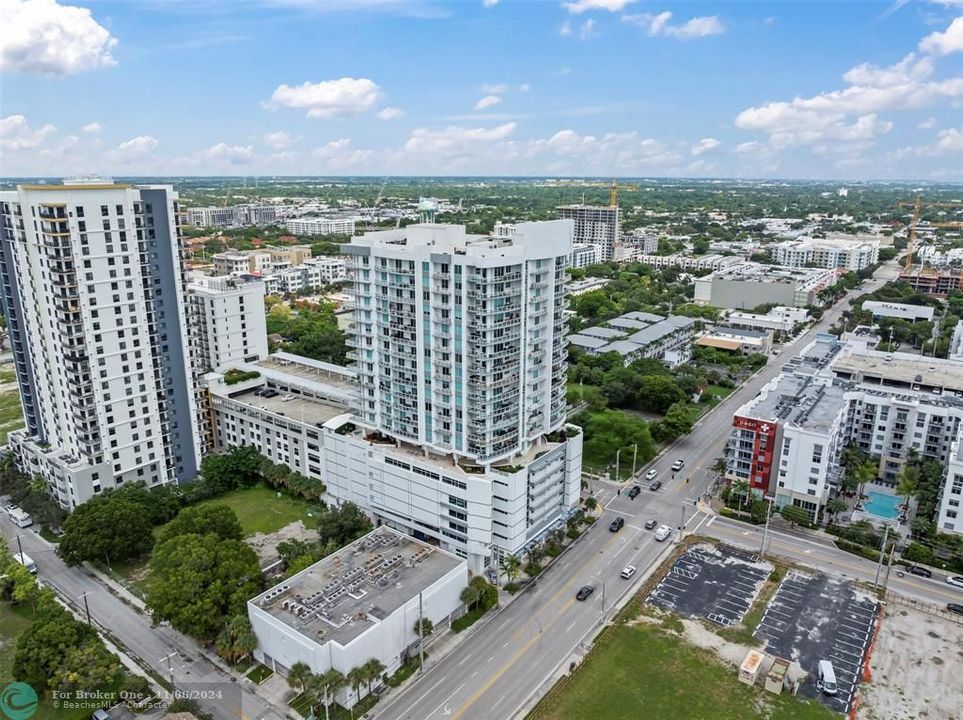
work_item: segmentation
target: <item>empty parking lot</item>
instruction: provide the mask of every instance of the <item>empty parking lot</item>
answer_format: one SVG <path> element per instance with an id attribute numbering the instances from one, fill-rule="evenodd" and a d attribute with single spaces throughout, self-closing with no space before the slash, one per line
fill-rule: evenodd
<path id="1" fill-rule="evenodd" d="M 873 635 L 879 607 L 875 599 L 857 589 L 848 581 L 819 574 L 808 574 L 792 571 L 786 576 L 773 596 L 755 633 L 755 637 L 765 643 L 766 651 L 773 655 L 796 661 L 810 676 L 812 681 L 800 688 L 801 694 L 821 699 L 828 707 L 839 712 L 846 712 L 850 710 L 861 675 L 864 657 Z M 817 664 L 821 660 L 832 661 L 840 692 L 834 697 L 822 695 L 814 685 Z"/>
<path id="2" fill-rule="evenodd" d="M 649 597 L 647 602 L 691 618 L 705 618 L 721 626 L 739 624 L 749 609 L 772 570 L 771 565 L 752 554 L 722 545 L 716 546 L 700 545 L 692 548 L 677 560 Z"/>

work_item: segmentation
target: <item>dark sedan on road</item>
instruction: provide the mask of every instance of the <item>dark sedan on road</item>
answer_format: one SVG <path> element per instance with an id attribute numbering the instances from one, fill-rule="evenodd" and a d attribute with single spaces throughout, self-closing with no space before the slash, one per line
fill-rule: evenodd
<path id="1" fill-rule="evenodd" d="M 953 603 L 948 603 L 946 607 L 947 611 L 963 615 L 963 604 Z"/>
<path id="2" fill-rule="evenodd" d="M 617 532 L 623 527 L 625 522 L 623 517 L 620 516 L 615 518 L 610 524 L 609 529 L 612 532 Z"/>
<path id="3" fill-rule="evenodd" d="M 661 481 L 660 480 L 656 480 L 651 483 L 649 487 L 651 491 L 656 491 L 660 489 L 662 485 Z"/>
<path id="4" fill-rule="evenodd" d="M 646 530 L 649 530 L 654 529 L 657 525 L 658 523 L 656 519 L 651 519 L 647 521 L 646 522 L 644 526 Z"/>
<path id="5" fill-rule="evenodd" d="M 640 486 L 636 485 L 629 490 L 628 495 L 629 499 L 634 499 L 640 494 L 641 490 Z"/>
<path id="6" fill-rule="evenodd" d="M 594 591 L 594 587 L 586 585 L 580 588 L 576 595 L 576 599 L 580 601 L 585 601 Z"/>
<path id="7" fill-rule="evenodd" d="M 920 566 L 913 565 L 909 565 L 906 569 L 906 573 L 922 577 L 928 578 L 932 578 L 932 571 L 927 568 Z"/>

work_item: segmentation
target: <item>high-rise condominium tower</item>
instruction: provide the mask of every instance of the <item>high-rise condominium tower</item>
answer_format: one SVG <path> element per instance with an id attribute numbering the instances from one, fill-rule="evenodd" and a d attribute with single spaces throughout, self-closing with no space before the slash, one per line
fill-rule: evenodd
<path id="1" fill-rule="evenodd" d="M 177 195 L 169 185 L 135 186 L 100 179 L 76 179 L 57 185 L 20 185 L 16 191 L 0 192 L 0 282 L 27 428 L 10 434 L 9 443 L 21 471 L 44 477 L 62 506 L 71 509 L 104 489 L 142 480 L 149 486 L 194 479 L 200 455 L 193 378 L 186 332 L 182 265 L 176 223 Z"/>
<path id="2" fill-rule="evenodd" d="M 565 269 L 571 250 L 571 220 L 519 224 L 513 238 L 467 235 L 463 226 L 427 224 L 363 235 L 342 248 L 349 255 L 356 298 L 354 352 L 361 391 L 359 418 L 363 424 L 389 436 L 484 466 L 524 451 L 538 437 L 561 427 L 565 420 Z"/>

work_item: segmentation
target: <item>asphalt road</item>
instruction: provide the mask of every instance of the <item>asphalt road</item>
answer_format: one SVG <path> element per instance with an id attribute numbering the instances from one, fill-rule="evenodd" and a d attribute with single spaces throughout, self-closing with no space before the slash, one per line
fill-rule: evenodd
<path id="1" fill-rule="evenodd" d="M 703 418 L 688 436 L 681 438 L 655 461 L 638 469 L 639 477 L 653 467 L 664 484 L 658 492 L 650 492 L 646 481 L 637 500 L 618 494 L 613 483 L 596 482 L 593 489 L 605 509 L 599 521 L 560 560 L 537 579 L 537 587 L 518 598 L 479 631 L 436 664 L 429 657 L 424 674 L 401 691 L 387 696 L 372 713 L 380 720 L 437 720 L 448 717 L 458 720 L 513 718 L 550 687 L 550 679 L 600 628 L 603 617 L 603 588 L 607 614 L 669 550 L 671 542 L 659 543 L 642 527 L 650 517 L 675 528 L 684 522 L 687 530 L 713 535 L 750 547 L 755 543 L 717 519 L 707 527 L 709 515 L 697 512 L 694 500 L 707 490 L 713 479 L 711 465 L 723 454 L 734 410 L 753 397 L 763 385 L 779 373 L 782 365 L 820 332 L 826 332 L 848 306 L 848 299 L 875 289 L 898 274 L 898 266 L 894 261 L 880 268 L 875 276 L 823 314 L 823 319 L 783 349 L 780 354 Z M 866 574 L 865 561 L 830 547 L 813 553 L 801 539 L 775 533 L 769 549 L 820 568 Z M 897 579 L 894 572 L 889 585 L 896 591 L 914 593 L 919 581 Z M 576 591 L 584 584 L 594 585 L 595 591 L 585 603 L 575 600 Z M 608 524 L 615 516 L 623 516 L 627 523 L 620 533 L 609 533 Z M 627 563 L 639 568 L 633 581 L 621 580 L 619 573 Z M 685 458 L 686 467 L 674 479 L 670 467 L 677 458 Z M 936 587 L 922 596 L 942 601 L 942 588 Z"/>
<path id="2" fill-rule="evenodd" d="M 92 622 L 121 644 L 128 655 L 137 657 L 166 679 L 173 675 L 174 687 L 187 697 L 192 697 L 218 720 L 252 720 L 264 718 L 279 720 L 283 717 L 249 689 L 235 682 L 201 654 L 195 641 L 165 625 L 153 626 L 150 617 L 122 601 L 95 577 L 87 574 L 82 568 L 66 566 L 55 553 L 52 546 L 30 529 L 19 529 L 4 515 L 0 520 L 0 531 L 7 539 L 10 550 L 16 553 L 18 536 L 24 552 L 37 563 L 39 580 L 53 589 L 83 617 L 85 598 Z"/>

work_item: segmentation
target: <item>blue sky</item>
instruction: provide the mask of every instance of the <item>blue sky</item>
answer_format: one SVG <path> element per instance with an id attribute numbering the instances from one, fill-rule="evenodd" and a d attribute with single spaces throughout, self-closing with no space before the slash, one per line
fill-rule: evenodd
<path id="1" fill-rule="evenodd" d="M 78 0 L 79 6 L 52 0 L 0 0 L 0 175 L 100 173 L 149 175 L 370 174 L 681 176 L 963 180 L 963 0 L 913 0 L 901 2 L 684 2 L 645 0 L 458 0 Z"/>

